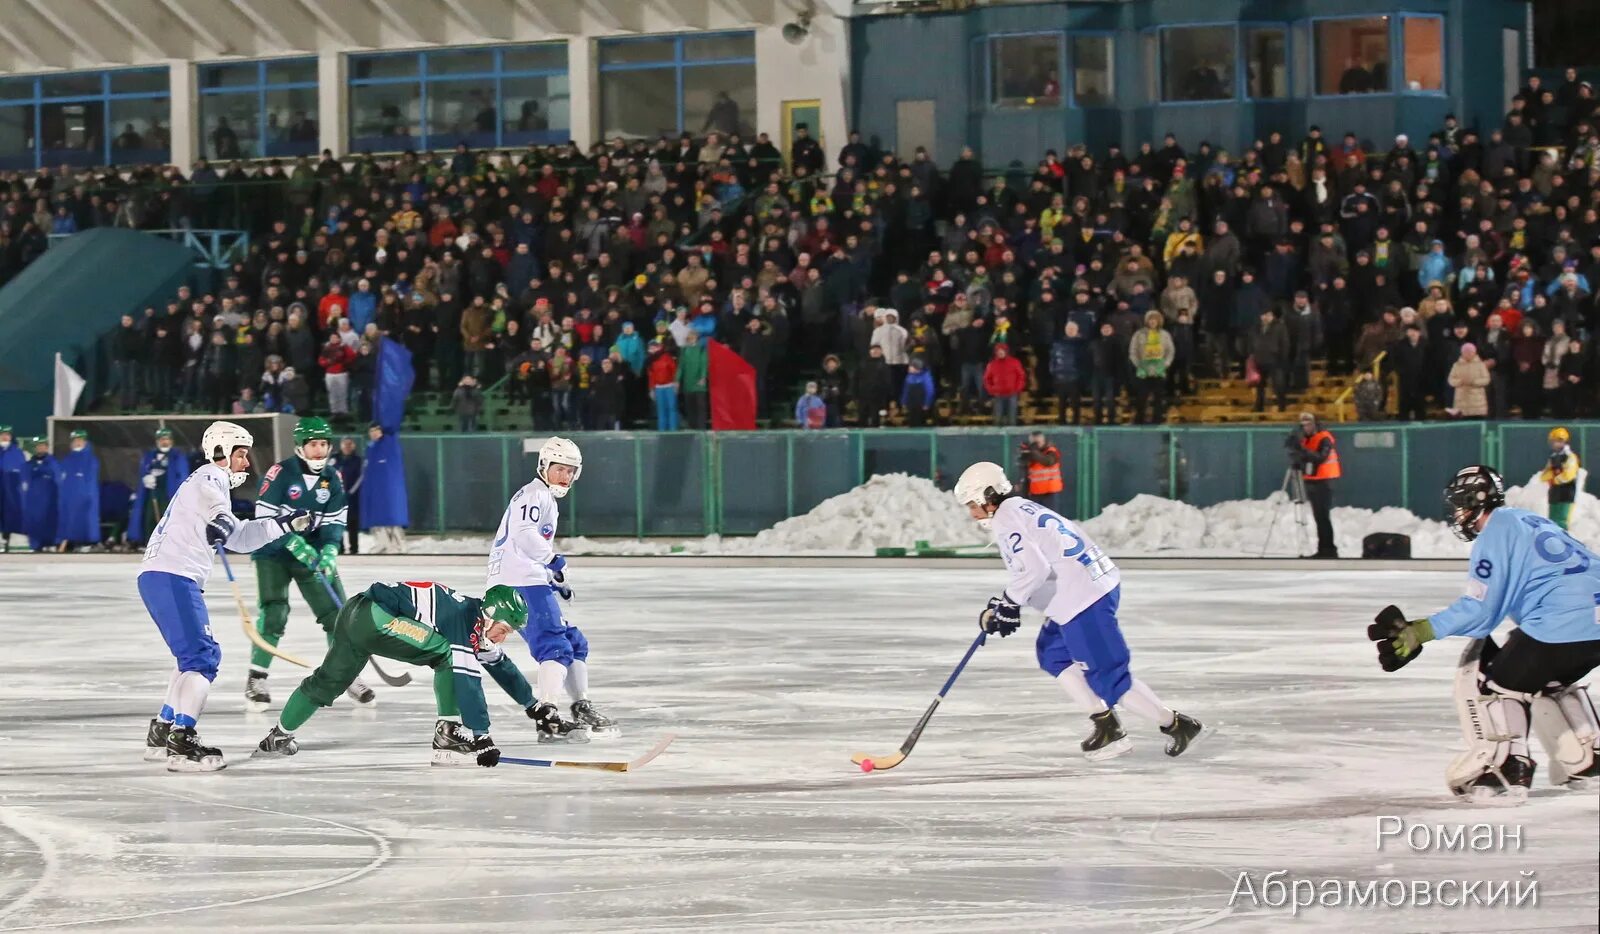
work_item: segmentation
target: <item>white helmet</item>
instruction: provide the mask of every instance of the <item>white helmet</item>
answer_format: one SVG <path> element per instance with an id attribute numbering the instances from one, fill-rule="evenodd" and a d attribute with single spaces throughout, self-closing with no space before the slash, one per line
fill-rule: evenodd
<path id="1" fill-rule="evenodd" d="M 963 506 L 978 505 L 989 505 L 992 497 L 1002 497 L 1012 492 L 1012 486 L 1001 466 L 991 462 L 978 462 L 968 467 L 959 478 L 954 489 L 955 497 Z M 978 520 L 979 528 L 988 529 L 992 521 L 991 517 Z"/>
<path id="2" fill-rule="evenodd" d="M 571 440 L 559 437 L 550 437 L 540 448 L 536 474 L 549 487 L 551 494 L 557 498 L 564 497 L 581 474 L 582 464 L 582 455 L 577 445 Z M 573 468 L 573 475 L 568 485 L 558 486 L 550 483 L 547 474 L 548 468 L 554 464 L 566 465 Z"/>
<path id="3" fill-rule="evenodd" d="M 232 472 L 228 463 L 234 450 L 241 447 L 248 448 L 253 447 L 253 436 L 238 424 L 226 421 L 218 421 L 211 424 L 203 433 L 201 446 L 205 456 L 211 462 L 222 461 L 225 469 L 229 469 L 230 488 L 237 488 L 243 484 L 248 477 L 247 473 Z"/>

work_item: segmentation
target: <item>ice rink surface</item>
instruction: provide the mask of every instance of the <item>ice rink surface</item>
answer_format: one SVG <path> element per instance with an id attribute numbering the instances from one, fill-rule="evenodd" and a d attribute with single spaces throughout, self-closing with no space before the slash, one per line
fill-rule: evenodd
<path id="1" fill-rule="evenodd" d="M 427 766 L 433 716 L 428 680 L 379 692 L 375 711 L 354 711 L 344 699 L 302 728 L 300 755 L 266 765 L 246 758 L 300 675 L 281 661 L 272 669 L 273 713 L 242 712 L 246 643 L 220 567 L 206 595 L 225 660 L 200 732 L 233 763 L 216 775 L 171 775 L 140 760 L 144 730 L 164 691 L 171 661 L 134 591 L 135 564 L 14 555 L 0 564 L 0 930 L 55 928 L 156 931 L 465 930 L 517 923 L 563 931 L 1351 931 L 1595 931 L 1599 905 L 1597 795 L 1550 789 L 1542 770 L 1526 807 L 1470 810 L 1449 801 L 1442 772 L 1460 744 L 1449 686 L 1460 642 L 1434 646 L 1404 672 L 1383 674 L 1363 630 L 1387 601 L 1421 614 L 1460 592 L 1458 573 L 1323 571 L 1127 571 L 1122 608 L 1136 675 L 1215 730 L 1181 760 L 1166 759 L 1154 728 L 1126 716 L 1135 752 L 1096 767 L 1077 751 L 1089 722 L 1034 665 L 1031 614 L 1021 635 L 982 647 L 910 758 L 896 770 L 864 776 L 848 762 L 852 752 L 892 753 L 973 637 L 975 613 L 1002 582 L 1003 569 L 899 568 L 572 568 L 572 617 L 590 636 L 593 698 L 625 726 L 622 740 L 577 748 L 574 756 L 629 758 L 669 731 L 679 741 L 642 771 L 626 774 L 523 768 L 444 770 Z M 1239 874 L 1283 871 L 1303 880 L 1540 882 L 1537 908 L 1312 908 L 1297 915 L 1230 897 Z M 1428 825 L 1488 822 L 1520 828 L 1521 847 L 1504 852 L 1413 851 L 1399 838 L 1377 848 L 1378 819 L 1385 814 Z M 347 560 L 346 584 L 430 577 L 463 589 L 482 586 L 476 562 Z M 531 723 L 486 679 L 498 743 L 508 755 L 558 755 L 534 744 Z M 297 595 L 284 648 L 319 658 L 320 636 Z"/>

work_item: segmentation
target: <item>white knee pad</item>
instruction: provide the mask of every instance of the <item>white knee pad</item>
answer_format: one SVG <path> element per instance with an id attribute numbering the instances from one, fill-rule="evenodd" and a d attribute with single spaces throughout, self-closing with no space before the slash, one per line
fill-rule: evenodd
<path id="1" fill-rule="evenodd" d="M 1447 766 L 1447 785 L 1454 796 L 1470 796 L 1472 784 L 1488 773 L 1496 775 L 1504 786 L 1511 787 L 1499 770 L 1507 758 L 1514 754 L 1527 756 L 1528 713 L 1522 695 L 1498 690 L 1493 683 L 1482 681 L 1479 666 L 1482 640 L 1474 640 L 1462 653 L 1453 684 L 1456 707 L 1467 748 Z"/>
<path id="2" fill-rule="evenodd" d="M 1594 766 L 1600 737 L 1600 718 L 1584 685 L 1572 685 L 1537 697 L 1532 702 L 1533 728 L 1547 755 L 1551 784 L 1562 785 Z"/>

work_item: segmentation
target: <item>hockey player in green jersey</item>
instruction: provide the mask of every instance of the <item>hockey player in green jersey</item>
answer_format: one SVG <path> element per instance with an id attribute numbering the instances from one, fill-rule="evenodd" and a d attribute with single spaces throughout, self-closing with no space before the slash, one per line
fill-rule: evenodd
<path id="1" fill-rule="evenodd" d="M 533 718 L 535 704 L 529 683 L 500 647 L 502 640 L 526 627 L 528 606 L 512 586 L 492 586 L 482 598 L 469 597 L 440 584 L 423 581 L 373 585 L 350 600 L 337 614 L 329 650 L 322 662 L 290 695 L 278 722 L 257 747 L 256 757 L 295 755 L 299 746 L 293 733 L 321 707 L 329 706 L 374 655 L 434 669 L 434 689 L 439 718 L 434 731 L 432 764 L 496 766 L 501 755 L 490 736 L 488 710 L 481 682 L 484 669 Z"/>
<path id="2" fill-rule="evenodd" d="M 303 510 L 320 515 L 320 523 L 310 536 L 288 535 L 254 553 L 260 613 L 256 629 L 266 641 L 276 647 L 284 633 L 289 613 L 289 585 L 294 582 L 332 644 L 334 620 L 339 607 L 318 576 L 324 578 L 342 603 L 345 594 L 337 570 L 339 547 L 347 521 L 347 497 L 340 477 L 331 459 L 333 434 L 324 418 L 301 417 L 294 428 L 295 455 L 269 468 L 263 478 L 255 508 L 255 518 L 272 518 Z M 273 655 L 257 647 L 252 650 L 245 694 L 247 709 L 264 710 L 271 702 L 265 681 Z M 358 704 L 371 704 L 375 698 L 371 689 L 360 680 L 350 680 L 348 693 Z"/>

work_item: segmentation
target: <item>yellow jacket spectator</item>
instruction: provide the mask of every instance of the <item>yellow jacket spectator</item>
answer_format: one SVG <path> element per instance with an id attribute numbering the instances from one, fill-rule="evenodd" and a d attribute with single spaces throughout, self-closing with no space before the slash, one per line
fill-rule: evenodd
<path id="1" fill-rule="evenodd" d="M 1578 455 L 1570 448 L 1570 432 L 1565 427 L 1558 427 L 1549 432 L 1548 439 L 1551 452 L 1547 465 L 1540 473 L 1540 478 L 1548 487 L 1549 518 L 1564 530 L 1568 529 L 1571 513 L 1577 494 L 1580 465 Z"/>

